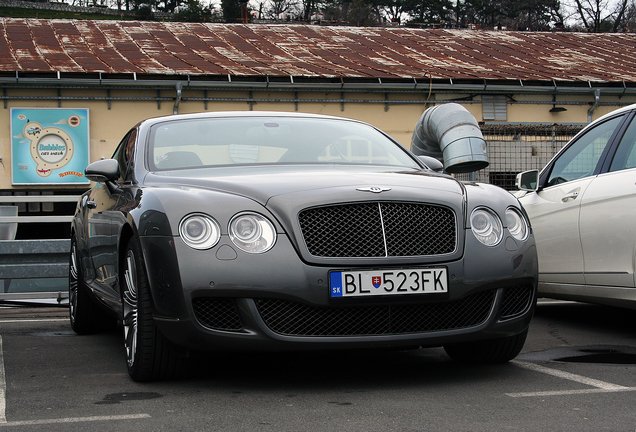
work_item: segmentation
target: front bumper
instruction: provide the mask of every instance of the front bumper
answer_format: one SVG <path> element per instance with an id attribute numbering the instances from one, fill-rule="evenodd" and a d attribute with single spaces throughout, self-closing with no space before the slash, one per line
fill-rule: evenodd
<path id="1" fill-rule="evenodd" d="M 537 271 L 536 249 L 532 238 L 521 244 L 506 242 L 484 254 L 482 246 L 468 235 L 464 257 L 457 261 L 428 263 L 419 266 L 446 266 L 449 277 L 449 293 L 348 299 L 330 299 L 328 271 L 345 268 L 316 266 L 302 262 L 286 236 L 280 236 L 275 248 L 265 254 L 255 255 L 241 253 L 224 240 L 211 251 L 194 251 L 183 244 L 179 238 L 141 237 L 153 299 L 155 321 L 166 337 L 178 345 L 195 350 L 292 350 L 417 346 L 438 346 L 456 342 L 511 336 L 523 332 L 529 325 L 536 301 Z M 412 261 L 407 264 L 392 259 L 370 263 L 364 268 L 414 268 Z"/>

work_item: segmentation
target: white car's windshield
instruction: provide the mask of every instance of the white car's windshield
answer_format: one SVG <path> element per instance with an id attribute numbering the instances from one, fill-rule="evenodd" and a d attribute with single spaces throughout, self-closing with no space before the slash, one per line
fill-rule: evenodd
<path id="1" fill-rule="evenodd" d="M 172 121 L 153 126 L 148 147 L 148 159 L 151 170 L 187 169 L 202 166 L 257 164 L 315 163 L 332 164 L 336 163 L 385 165 L 414 168 L 418 166 L 401 146 L 370 126 L 345 120 L 292 117 L 236 117 L 232 118 L 212 118 Z"/>

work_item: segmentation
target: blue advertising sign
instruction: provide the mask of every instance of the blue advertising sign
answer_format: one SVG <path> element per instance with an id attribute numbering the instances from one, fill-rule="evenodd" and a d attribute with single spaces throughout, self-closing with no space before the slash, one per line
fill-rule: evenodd
<path id="1" fill-rule="evenodd" d="M 11 108 L 12 185 L 21 185 L 48 184 L 52 185 L 75 184 L 87 184 L 91 183 L 84 177 L 84 170 L 90 161 L 89 109 L 44 108 Z"/>

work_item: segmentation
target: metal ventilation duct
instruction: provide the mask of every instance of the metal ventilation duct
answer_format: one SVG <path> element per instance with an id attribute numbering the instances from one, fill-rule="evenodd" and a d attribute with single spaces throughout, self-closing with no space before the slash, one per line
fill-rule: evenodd
<path id="1" fill-rule="evenodd" d="M 426 109 L 418 121 L 412 137 L 411 150 L 418 155 L 431 156 L 443 161 L 445 170 L 450 173 L 464 173 L 476 171 L 487 167 L 489 163 L 486 144 L 476 119 L 467 109 L 457 103 L 448 103 Z"/>

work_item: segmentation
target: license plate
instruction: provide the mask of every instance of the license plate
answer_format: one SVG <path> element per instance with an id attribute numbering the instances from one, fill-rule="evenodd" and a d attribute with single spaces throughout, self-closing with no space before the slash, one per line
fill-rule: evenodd
<path id="1" fill-rule="evenodd" d="M 343 297 L 389 295 L 398 295 L 432 293 L 444 293 L 448 292 L 447 268 L 428 268 L 422 269 L 377 270 L 367 271 L 330 271 L 330 297 Z"/>

